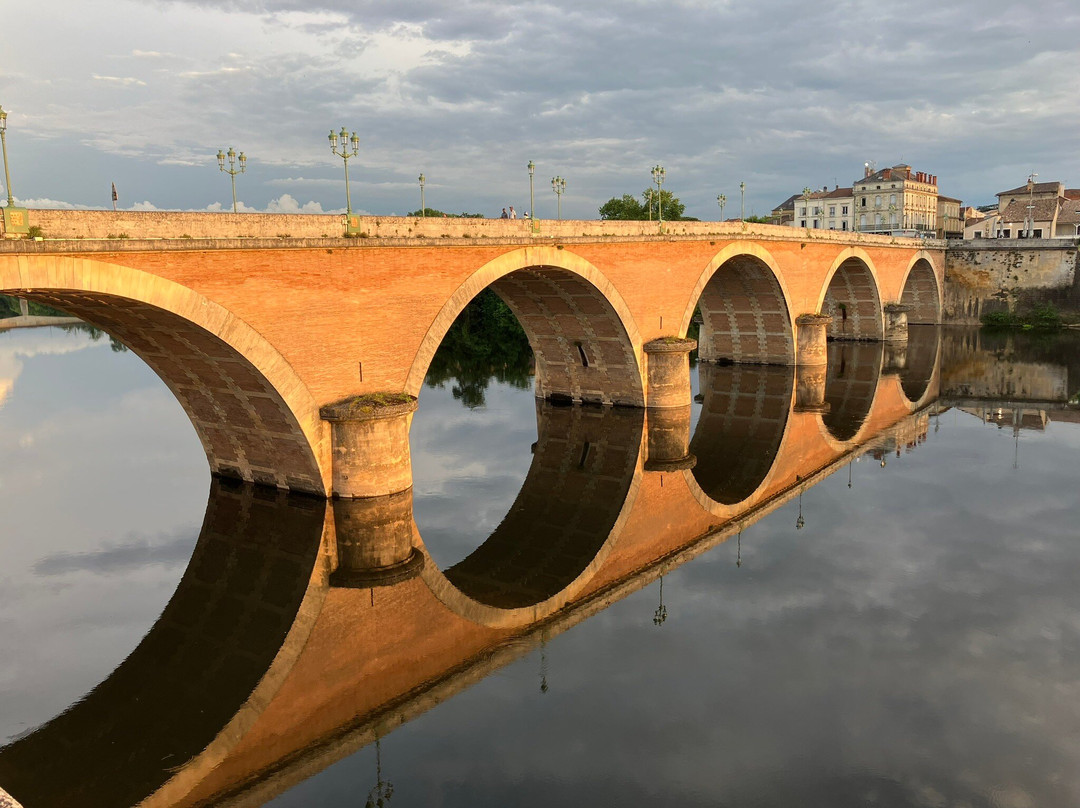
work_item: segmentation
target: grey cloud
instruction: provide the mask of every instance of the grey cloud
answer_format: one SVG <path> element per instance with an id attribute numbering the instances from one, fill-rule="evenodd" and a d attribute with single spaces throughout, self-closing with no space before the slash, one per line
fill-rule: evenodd
<path id="1" fill-rule="evenodd" d="M 190 558 L 195 544 L 195 537 L 185 534 L 171 538 L 160 537 L 155 541 L 140 540 L 110 547 L 95 552 L 79 553 L 58 553 L 43 557 L 33 565 L 33 571 L 36 575 L 48 577 L 65 575 L 80 572 L 90 572 L 104 575 L 128 573 L 135 569 L 153 566 L 172 566 L 185 564 Z"/>

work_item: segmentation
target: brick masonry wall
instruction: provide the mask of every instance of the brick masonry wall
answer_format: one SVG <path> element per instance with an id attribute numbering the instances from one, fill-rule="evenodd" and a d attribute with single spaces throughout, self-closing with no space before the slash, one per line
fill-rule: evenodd
<path id="1" fill-rule="evenodd" d="M 1080 276 L 1077 272 L 1078 252 L 1076 243 L 1070 240 L 1033 240 L 994 239 L 966 242 L 949 242 L 946 252 L 945 269 L 944 322 L 960 324 L 977 324 L 983 313 L 1001 310 L 1026 310 L 1037 304 L 1052 304 L 1063 312 L 1080 313 Z"/>

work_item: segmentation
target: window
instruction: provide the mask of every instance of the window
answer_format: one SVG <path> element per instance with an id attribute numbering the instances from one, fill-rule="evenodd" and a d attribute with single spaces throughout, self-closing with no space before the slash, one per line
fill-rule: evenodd
<path id="1" fill-rule="evenodd" d="M 846 216 L 849 212 L 848 206 L 844 205 L 843 207 L 842 205 L 842 215 Z"/>
<path id="2" fill-rule="evenodd" d="M 864 214 L 860 215 L 860 223 L 859 221 L 860 228 L 865 228 L 866 224 L 866 216 L 867 215 Z"/>
<path id="3" fill-rule="evenodd" d="M 867 200 L 864 196 L 862 199 L 861 197 L 861 206 L 866 208 L 867 204 Z"/>
<path id="4" fill-rule="evenodd" d="M 890 200 L 889 200 L 891 205 L 895 205 L 896 203 L 896 196 L 897 195 L 894 194 L 890 195 Z"/>
<path id="5" fill-rule="evenodd" d="M 802 218 L 800 226 L 805 228 L 806 226 L 806 220 Z"/>
<path id="6" fill-rule="evenodd" d="M 830 205 L 829 208 L 829 216 L 831 217 L 835 217 L 836 213 L 836 206 L 834 205 Z"/>
<path id="7" fill-rule="evenodd" d="M 844 220 L 843 222 L 842 220 L 842 225 L 841 229 L 845 231 L 848 230 L 848 224 L 846 220 Z"/>
<path id="8" fill-rule="evenodd" d="M 881 207 L 882 203 L 882 198 L 879 194 L 875 198 L 875 207 Z"/>
<path id="9" fill-rule="evenodd" d="M 806 209 L 807 208 L 804 207 L 800 208 L 799 216 L 805 216 L 806 214 Z"/>

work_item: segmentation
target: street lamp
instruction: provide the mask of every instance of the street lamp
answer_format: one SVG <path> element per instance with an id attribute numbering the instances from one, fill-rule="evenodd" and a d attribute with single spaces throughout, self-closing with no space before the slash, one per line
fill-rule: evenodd
<path id="1" fill-rule="evenodd" d="M 219 170 L 230 175 L 232 188 L 233 212 L 238 213 L 235 180 L 236 175 L 245 172 L 247 159 L 243 151 L 238 155 L 231 146 L 229 150 L 226 154 L 219 149 L 217 156 L 219 166 Z M 226 157 L 228 158 L 229 168 L 225 169 L 225 163 Z M 234 168 L 238 159 L 240 167 L 239 169 Z"/>
<path id="2" fill-rule="evenodd" d="M 662 212 L 662 197 L 661 190 L 662 184 L 666 176 L 666 172 L 663 166 L 658 164 L 652 168 L 651 172 L 653 180 L 657 187 L 657 206 L 658 222 L 661 228 L 663 223 Z"/>
<path id="3" fill-rule="evenodd" d="M 566 189 L 566 180 L 560 176 L 557 176 L 551 179 L 552 188 L 557 196 L 558 202 L 558 220 L 561 220 L 561 197 Z"/>
<path id="4" fill-rule="evenodd" d="M 10 179 L 6 148 L 6 133 L 8 113 L 0 105 L 0 143 L 2 147 L 5 177 L 5 184 L 7 192 L 7 207 L 14 207 L 14 201 Z"/>
<path id="5" fill-rule="evenodd" d="M 726 202 L 726 195 L 720 193 L 717 197 L 717 201 L 720 208 L 720 221 L 723 222 L 724 218 L 723 213 Z"/>
<path id="6" fill-rule="evenodd" d="M 426 177 L 422 172 L 418 178 L 420 187 L 421 205 L 421 217 L 426 219 L 425 195 L 424 193 Z"/>
<path id="7" fill-rule="evenodd" d="M 352 216 L 348 168 L 348 160 L 358 154 L 359 144 L 359 139 L 355 131 L 350 134 L 343 126 L 340 133 L 330 132 L 329 139 L 331 150 L 333 154 L 342 158 L 344 162 L 347 202 L 347 216 Z"/>
<path id="8" fill-rule="evenodd" d="M 803 193 L 803 198 L 804 204 L 803 215 L 808 217 L 809 213 L 809 198 L 811 191 L 810 186 L 804 186 Z M 804 221 L 804 227 L 805 225 L 805 219 Z"/>
<path id="9" fill-rule="evenodd" d="M 534 192 L 534 184 L 535 164 L 531 159 L 527 165 L 529 175 L 530 189 L 530 225 L 532 229 L 535 229 L 535 223 L 536 216 Z"/>
<path id="10" fill-rule="evenodd" d="M 1029 205 L 1027 206 L 1028 214 L 1028 225 L 1026 235 L 1027 238 L 1032 238 L 1034 230 L 1034 211 L 1033 196 L 1034 182 L 1038 175 L 1033 172 L 1029 176 L 1027 181 L 1029 192 Z"/>
<path id="11" fill-rule="evenodd" d="M 741 206 L 740 221 L 744 221 L 745 217 L 745 182 L 741 180 L 740 184 L 741 202 Z"/>

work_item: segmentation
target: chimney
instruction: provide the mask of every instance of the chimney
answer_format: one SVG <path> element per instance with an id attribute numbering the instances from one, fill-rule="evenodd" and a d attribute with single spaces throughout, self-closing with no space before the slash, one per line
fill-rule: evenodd
<path id="1" fill-rule="evenodd" d="M 864 167 L 864 178 L 868 178 L 871 174 L 870 164 L 865 162 Z"/>
<path id="2" fill-rule="evenodd" d="M 883 170 L 883 180 L 889 180 L 893 177 L 891 177 L 891 171 L 892 170 L 887 168 Z"/>

